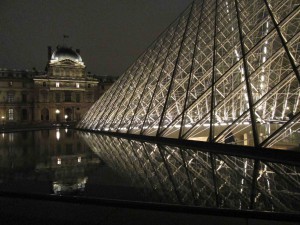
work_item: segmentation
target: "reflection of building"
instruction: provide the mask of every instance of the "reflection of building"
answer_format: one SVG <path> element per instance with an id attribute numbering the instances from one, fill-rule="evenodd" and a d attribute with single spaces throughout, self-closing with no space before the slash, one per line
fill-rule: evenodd
<path id="1" fill-rule="evenodd" d="M 51 47 L 48 47 L 48 62 L 45 73 L 38 72 L 34 70 L 27 71 L 0 69 L 0 114 L 2 123 L 24 123 L 33 122 L 37 123 L 41 122 L 45 123 L 64 122 L 78 121 L 96 99 L 113 83 L 114 79 L 107 77 L 97 78 L 88 74 L 85 66 L 78 49 L 75 51 L 70 48 L 64 46 L 62 47 L 58 46 L 56 50 L 52 52 Z"/>
<path id="2" fill-rule="evenodd" d="M 23 192 L 27 190 L 38 190 L 39 193 L 44 190 L 49 191 L 49 182 L 53 192 L 58 194 L 63 193 L 71 193 L 84 191 L 85 185 L 88 180 L 88 174 L 98 166 L 102 161 L 96 156 L 90 150 L 72 130 L 62 129 L 58 130 L 44 130 L 27 132 L 7 133 L 0 134 L 0 188 L 6 188 L 6 186 L 12 184 L 14 190 Z"/>
<path id="3" fill-rule="evenodd" d="M 242 1 L 216 1 L 194 1 L 159 37 L 101 98 L 91 108 L 78 127 L 89 130 L 134 134 L 150 136 L 233 144 L 259 147 L 288 148 L 299 148 L 300 132 L 300 50 L 299 46 L 300 34 L 299 18 L 300 12 L 299 4 L 289 0 L 275 1 L 266 0 Z"/>
<path id="4" fill-rule="evenodd" d="M 89 171 L 93 166 L 98 165 L 101 161 L 91 153 L 89 149 L 82 141 L 73 130 L 63 129 L 57 129 L 55 130 L 43 130 L 39 132 L 36 132 L 35 141 L 35 146 L 39 149 L 40 159 L 36 166 L 37 171 L 44 174 L 47 170 L 51 171 L 52 189 L 55 194 L 80 192 L 84 191 L 85 185 L 88 179 L 87 175 Z"/>

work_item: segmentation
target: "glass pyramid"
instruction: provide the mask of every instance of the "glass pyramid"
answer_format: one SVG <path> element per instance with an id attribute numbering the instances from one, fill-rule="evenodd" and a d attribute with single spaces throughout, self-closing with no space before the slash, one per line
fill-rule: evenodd
<path id="1" fill-rule="evenodd" d="M 232 144 L 287 149 L 299 149 L 300 139 L 300 77 L 299 73 L 300 53 L 300 0 L 200 0 L 192 3 L 150 46 L 125 72 L 104 95 L 99 98 L 76 126 L 81 129 L 125 133 Z"/>

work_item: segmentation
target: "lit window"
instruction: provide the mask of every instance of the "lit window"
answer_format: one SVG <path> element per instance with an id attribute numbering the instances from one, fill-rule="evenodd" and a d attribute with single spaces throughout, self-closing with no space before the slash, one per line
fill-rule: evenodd
<path id="1" fill-rule="evenodd" d="M 57 164 L 60 165 L 61 165 L 61 158 L 57 158 Z"/>
<path id="2" fill-rule="evenodd" d="M 60 85 L 60 83 L 58 82 L 56 82 L 56 87 L 59 87 Z"/>
<path id="3" fill-rule="evenodd" d="M 79 88 L 80 86 L 80 84 L 78 83 L 76 83 L 76 88 Z"/>
<path id="4" fill-rule="evenodd" d="M 13 120 L 14 118 L 14 114 L 13 109 L 9 109 L 8 114 L 9 114 L 8 117 L 9 115 L 9 120 Z"/>

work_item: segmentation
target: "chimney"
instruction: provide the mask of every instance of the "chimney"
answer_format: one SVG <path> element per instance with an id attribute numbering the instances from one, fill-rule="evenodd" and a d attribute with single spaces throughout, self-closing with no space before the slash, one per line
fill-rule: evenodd
<path id="1" fill-rule="evenodd" d="M 48 46 L 48 60 L 50 61 L 51 60 L 52 50 L 51 46 Z"/>
<path id="2" fill-rule="evenodd" d="M 80 56 L 80 49 L 76 49 L 76 51 Z"/>

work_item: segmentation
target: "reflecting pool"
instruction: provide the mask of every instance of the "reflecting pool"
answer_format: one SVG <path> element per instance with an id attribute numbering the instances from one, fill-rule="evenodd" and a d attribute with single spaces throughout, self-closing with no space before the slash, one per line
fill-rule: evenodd
<path id="1" fill-rule="evenodd" d="M 212 152 L 140 141 L 80 131 L 58 129 L 56 130 L 47 130 L 0 134 L 0 191 L 8 191 L 65 195 L 76 195 L 94 197 L 185 205 L 214 208 L 224 208 L 233 209 L 300 213 L 300 171 L 299 164 L 287 164 L 251 158 L 213 153 Z"/>

